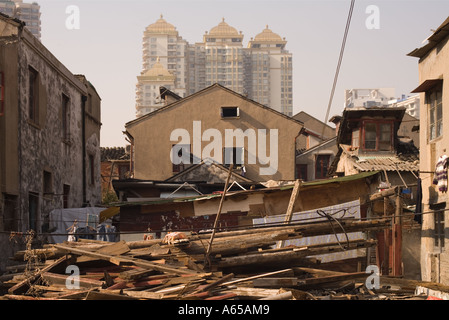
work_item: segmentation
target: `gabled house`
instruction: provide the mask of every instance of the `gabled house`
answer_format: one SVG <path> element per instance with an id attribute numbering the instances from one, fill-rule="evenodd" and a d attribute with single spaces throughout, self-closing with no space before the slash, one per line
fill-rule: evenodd
<path id="1" fill-rule="evenodd" d="M 338 150 L 336 142 L 336 129 L 328 125 L 303 111 L 302 111 L 292 117 L 304 123 L 304 127 L 302 135 L 297 140 L 296 167 L 296 178 L 305 181 L 309 181 L 328 178 L 328 170 Z"/>
<path id="2" fill-rule="evenodd" d="M 294 119 L 301 121 L 304 125 L 304 132 L 302 136 L 297 139 L 298 145 L 298 149 L 302 148 L 306 150 L 315 146 L 323 142 L 336 136 L 336 129 L 332 127 L 317 119 L 311 115 L 303 111 L 301 111 L 293 116 Z"/>
<path id="3" fill-rule="evenodd" d="M 333 137 L 322 142 L 312 147 L 300 152 L 296 156 L 296 178 L 305 181 L 309 181 L 323 179 L 328 179 L 328 170 L 336 155 L 338 150 L 337 143 L 336 144 L 337 137 Z"/>
<path id="4" fill-rule="evenodd" d="M 425 44 L 409 53 L 408 56 L 419 58 L 418 64 L 419 74 L 419 86 L 411 92 L 420 94 L 420 176 L 422 180 L 422 227 L 421 250 L 421 267 L 423 280 L 449 284 L 449 266 L 448 241 L 449 235 L 448 231 L 449 217 L 447 210 L 449 206 L 449 200 L 447 194 L 447 164 L 446 159 L 449 154 L 449 80 L 449 16 L 433 33 L 427 40 Z"/>
<path id="5" fill-rule="evenodd" d="M 343 176 L 370 171 L 381 171 L 383 181 L 389 186 L 403 186 L 407 188 L 411 185 L 416 186 L 419 167 L 419 152 L 414 143 L 409 137 L 399 137 L 398 133 L 406 108 L 376 107 L 370 108 L 348 108 L 344 110 L 339 125 L 337 140 L 338 152 L 330 167 L 329 176 Z"/>
<path id="6" fill-rule="evenodd" d="M 163 181 L 184 170 L 208 158 L 229 168 L 232 163 L 234 170 L 252 181 L 287 180 L 295 180 L 295 161 L 296 141 L 303 127 L 302 123 L 270 108 L 260 104 L 218 84 L 215 84 L 196 93 L 168 104 L 160 109 L 127 123 L 125 133 L 132 145 L 133 167 L 132 175 L 135 179 Z"/>

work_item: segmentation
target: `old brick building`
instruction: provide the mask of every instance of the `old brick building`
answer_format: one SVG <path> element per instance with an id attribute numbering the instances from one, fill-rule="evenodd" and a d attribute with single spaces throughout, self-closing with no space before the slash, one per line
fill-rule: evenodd
<path id="1" fill-rule="evenodd" d="M 0 71 L 1 87 L 0 124 L 0 237 L 9 237 L 8 232 L 26 232 L 33 229 L 37 234 L 47 231 L 49 213 L 56 208 L 79 207 L 101 203 L 100 180 L 100 156 L 101 100 L 93 85 L 82 75 L 74 75 L 36 38 L 25 28 L 23 22 L 0 14 Z M 0 249 L 0 255 L 7 258 L 11 243 L 5 238 Z"/>

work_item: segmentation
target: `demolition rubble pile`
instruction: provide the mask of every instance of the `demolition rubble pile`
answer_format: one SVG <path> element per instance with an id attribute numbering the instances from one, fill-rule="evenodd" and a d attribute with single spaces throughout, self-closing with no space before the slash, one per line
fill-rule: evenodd
<path id="1" fill-rule="evenodd" d="M 101 299 L 122 300 L 225 300 L 264 300 L 393 299 L 422 298 L 413 295 L 417 282 L 381 277 L 382 288 L 370 289 L 365 284 L 368 275 L 364 272 L 350 273 L 322 270 L 313 256 L 345 250 L 375 246 L 375 240 L 356 240 L 299 247 L 292 246 L 282 247 L 274 245 L 279 241 L 333 233 L 336 222 L 316 222 L 270 227 L 255 227 L 248 229 L 214 233 L 214 238 L 209 234 L 197 234 L 169 233 L 165 238 L 128 242 L 109 242 L 81 239 L 77 241 L 46 245 L 42 248 L 19 251 L 10 259 L 29 263 L 9 268 L 9 273 L 0 276 L 0 299 L 17 300 L 97 300 Z M 339 225 L 347 232 L 381 230 L 390 226 L 390 220 L 357 221 L 348 219 L 339 221 Z"/>

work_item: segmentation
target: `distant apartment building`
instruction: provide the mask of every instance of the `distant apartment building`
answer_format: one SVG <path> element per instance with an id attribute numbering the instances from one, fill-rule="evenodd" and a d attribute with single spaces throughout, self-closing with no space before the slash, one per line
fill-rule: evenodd
<path id="1" fill-rule="evenodd" d="M 29 3 L 25 3 L 21 0 L 16 0 L 12 1 L 6 0 L 0 0 L 0 12 L 1 12 L 13 18 L 16 18 L 24 22 L 25 22 L 26 27 L 34 36 L 40 40 L 41 34 L 40 8 L 39 4 L 35 2 Z"/>
<path id="2" fill-rule="evenodd" d="M 349 89 L 345 90 L 344 95 L 345 102 L 344 107 L 347 108 L 359 108 L 382 107 L 387 106 L 390 100 L 396 99 L 396 94 L 394 88 L 362 88 L 358 89 Z"/>
<path id="3" fill-rule="evenodd" d="M 399 99 L 394 100 L 390 101 L 391 106 L 396 107 L 403 107 L 406 109 L 406 113 L 407 113 L 413 117 L 419 119 L 420 105 L 420 96 L 421 95 L 417 94 L 412 96 L 407 97 L 404 95 Z"/>
<path id="4" fill-rule="evenodd" d="M 175 77 L 174 85 L 160 84 L 160 86 L 170 86 L 170 90 L 183 98 L 216 83 L 234 91 L 286 115 L 292 116 L 293 103 L 292 88 L 292 54 L 285 49 L 287 41 L 266 27 L 263 31 L 250 40 L 246 48 L 243 43 L 244 34 L 226 23 L 224 19 L 216 26 L 205 32 L 203 36 L 203 41 L 190 44 L 180 36 L 176 28 L 161 17 L 154 23 L 149 25 L 144 32 L 143 41 L 143 60 L 141 76 L 151 70 L 156 63 L 160 64 L 171 74 Z M 136 100 L 137 118 L 163 105 L 147 105 L 142 98 L 145 86 L 142 79 L 138 77 L 136 92 Z M 150 92 L 144 92 L 150 96 L 158 96 L 159 90 L 156 82 Z"/>

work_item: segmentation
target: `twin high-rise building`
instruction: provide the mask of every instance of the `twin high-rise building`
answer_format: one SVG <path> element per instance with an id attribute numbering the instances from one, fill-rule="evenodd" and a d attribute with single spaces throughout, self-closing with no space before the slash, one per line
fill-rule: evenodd
<path id="1" fill-rule="evenodd" d="M 290 116 L 292 115 L 292 54 L 285 49 L 287 41 L 272 31 L 267 27 L 260 33 L 250 40 L 247 47 L 243 46 L 243 36 L 242 32 L 227 24 L 224 19 L 217 25 L 204 34 L 202 42 L 191 44 L 181 37 L 175 27 L 161 17 L 156 22 L 148 26 L 144 32 L 143 41 L 143 68 L 136 87 L 136 116 L 138 117 L 155 110 L 162 106 L 162 102 L 159 97 L 159 87 L 163 86 L 183 98 L 213 84 L 218 83 L 253 100 Z"/>
<path id="2" fill-rule="evenodd" d="M 16 0 L 12 1 L 8 0 L 0 0 L 0 12 L 1 12 L 13 18 L 17 18 L 22 21 L 25 22 L 25 26 L 34 36 L 40 40 L 41 36 L 40 5 L 35 2 L 29 3 L 25 3 L 21 0 Z"/>

